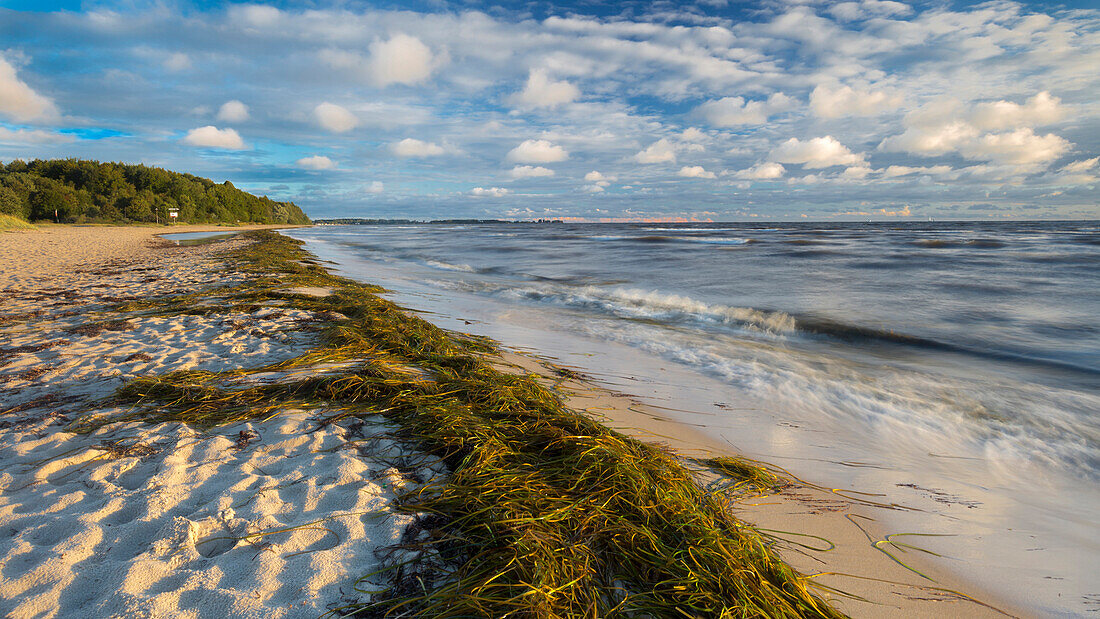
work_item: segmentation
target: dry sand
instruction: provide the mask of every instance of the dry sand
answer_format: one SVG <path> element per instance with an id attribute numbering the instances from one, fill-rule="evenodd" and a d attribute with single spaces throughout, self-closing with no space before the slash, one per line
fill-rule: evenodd
<path id="1" fill-rule="evenodd" d="M 65 431 L 65 425 L 132 376 L 181 369 L 221 370 L 262 365 L 298 355 L 314 342 L 309 312 L 269 306 L 248 314 L 163 317 L 119 316 L 103 312 L 107 304 L 152 295 L 194 291 L 244 277 L 219 271 L 218 254 L 240 241 L 177 249 L 153 236 L 164 228 L 50 227 L 35 231 L 0 233 L 0 524 L 0 615 L 14 617 L 97 616 L 218 617 L 307 617 L 357 599 L 350 587 L 355 578 L 382 565 L 386 546 L 401 540 L 414 518 L 392 512 L 394 493 L 440 473 L 385 436 L 386 427 L 316 427 L 313 411 L 288 411 L 273 419 L 202 432 L 181 424 L 116 424 L 85 436 Z M 839 572 L 817 580 L 867 600 L 824 593 L 854 617 L 1005 616 L 950 591 L 958 591 L 991 604 L 996 602 L 921 553 L 883 546 L 937 582 L 924 579 L 874 547 L 888 532 L 877 526 L 877 497 L 846 496 L 808 485 L 794 485 L 779 495 L 741 502 L 738 515 L 786 540 L 777 546 L 788 561 L 805 573 Z M 536 374 L 568 397 L 569 403 L 630 434 L 694 455 L 729 452 L 653 406 L 585 379 L 559 378 L 547 361 L 509 353 L 500 365 Z M 837 545 L 827 553 L 807 549 L 824 545 L 819 536 Z M 298 294 L 324 295 L 325 289 L 294 290 Z M 304 525 L 301 529 L 270 535 L 258 535 Z M 198 227 L 173 227 L 170 232 L 190 232 Z"/>
<path id="2" fill-rule="evenodd" d="M 272 419 L 203 431 L 181 424 L 116 423 L 86 435 L 66 431 L 67 423 L 90 410 L 114 411 L 100 400 L 133 376 L 186 369 L 221 370 L 262 365 L 299 355 L 315 343 L 312 314 L 291 308 L 265 307 L 250 313 L 162 317 L 122 315 L 106 311 L 108 304 L 155 295 L 192 291 L 241 280 L 242 275 L 223 273 L 216 255 L 242 241 L 179 249 L 154 238 L 151 228 L 53 227 L 40 231 L 0 234 L 0 604 L 3 617 L 313 617 L 363 597 L 350 587 L 356 579 L 393 561 L 386 548 L 402 540 L 415 516 L 394 513 L 394 496 L 443 472 L 386 436 L 386 426 L 317 424 L 316 411 L 288 410 Z"/>

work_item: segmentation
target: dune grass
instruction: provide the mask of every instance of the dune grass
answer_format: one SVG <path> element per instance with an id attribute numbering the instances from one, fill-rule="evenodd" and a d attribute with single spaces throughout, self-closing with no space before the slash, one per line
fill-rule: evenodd
<path id="1" fill-rule="evenodd" d="M 249 232 L 255 242 L 232 255 L 237 267 L 256 276 L 244 285 L 214 292 L 224 300 L 217 311 L 247 310 L 275 300 L 330 316 L 321 346 L 297 358 L 270 366 L 219 373 L 185 372 L 135 380 L 118 391 L 117 400 L 130 406 L 126 414 L 83 421 L 83 428 L 120 420 L 180 421 L 208 427 L 274 415 L 290 406 L 311 406 L 328 412 L 323 424 L 346 418 L 381 416 L 396 424 L 403 439 L 446 463 L 450 474 L 402 497 L 401 509 L 422 515 L 420 530 L 400 545 L 409 557 L 381 574 L 364 575 L 355 588 L 373 593 L 368 601 L 338 609 L 335 614 L 369 617 L 842 617 L 808 589 L 809 581 L 778 560 L 763 536 L 731 516 L 728 495 L 704 490 L 675 454 L 616 432 L 564 406 L 561 399 L 532 376 L 505 375 L 489 363 L 495 344 L 482 338 L 444 331 L 376 295 L 381 289 L 331 275 L 301 250 L 299 242 L 268 232 Z M 722 459 L 701 464 L 766 487 L 776 481 L 748 462 Z M 165 298 L 127 309 L 154 312 L 185 312 L 193 301 Z M 285 371 L 288 379 L 268 385 L 231 380 L 251 373 Z M 292 286 L 328 286 L 334 293 L 324 299 L 280 292 Z M 318 363 L 336 364 L 338 369 L 313 374 L 305 370 Z M 380 578 L 389 584 L 379 591 Z"/>
<path id="2" fill-rule="evenodd" d="M 15 230 L 23 230 L 36 229 L 36 226 L 18 217 L 8 214 L 0 213 L 0 232 Z"/>

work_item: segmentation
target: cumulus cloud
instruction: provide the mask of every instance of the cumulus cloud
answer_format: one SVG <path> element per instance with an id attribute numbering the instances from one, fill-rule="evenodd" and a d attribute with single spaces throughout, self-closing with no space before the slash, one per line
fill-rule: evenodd
<path id="1" fill-rule="evenodd" d="M 250 116 L 248 106 L 237 100 L 230 100 L 221 106 L 217 115 L 217 120 L 228 122 L 243 122 L 248 120 Z"/>
<path id="2" fill-rule="evenodd" d="M 589 172 L 584 177 L 584 181 L 592 183 L 608 183 L 616 181 L 618 177 L 606 175 L 598 171 L 594 170 Z"/>
<path id="3" fill-rule="evenodd" d="M 324 101 L 313 109 L 313 116 L 318 125 L 327 130 L 334 133 L 343 133 L 349 131 L 354 128 L 359 124 L 359 119 L 344 107 Z"/>
<path id="4" fill-rule="evenodd" d="M 1064 112 L 1059 99 L 1043 91 L 1026 100 L 1022 105 L 1004 100 L 976 104 L 968 111 L 959 101 L 943 100 L 932 102 L 907 115 L 905 121 L 907 128 L 902 134 L 888 137 L 879 144 L 879 150 L 934 156 L 957 152 L 969 159 L 978 159 L 1008 164 L 1029 165 L 1052 161 L 1069 149 L 1069 142 L 1054 134 L 1036 135 L 1031 127 L 1054 122 L 1062 118 Z M 1014 131 L 999 134 L 982 132 L 1005 129 L 1015 127 Z"/>
<path id="5" fill-rule="evenodd" d="M 997 130 L 1013 127 L 1040 126 L 1056 122 L 1062 118 L 1064 112 L 1059 98 L 1052 96 L 1047 90 L 1030 97 L 1023 105 L 1004 100 L 977 104 L 970 117 L 970 122 L 976 127 L 983 130 Z"/>
<path id="6" fill-rule="evenodd" d="M 879 149 L 889 152 L 905 152 L 915 154 L 934 156 L 948 153 L 958 149 L 961 145 L 974 138 L 979 134 L 978 130 L 970 124 L 960 120 L 955 120 L 928 126 L 914 126 L 907 129 L 902 134 L 886 138 L 879 145 Z"/>
<path id="7" fill-rule="evenodd" d="M 785 174 L 786 170 L 781 164 L 773 162 L 763 162 L 752 167 L 735 173 L 738 178 L 757 180 L 768 180 L 781 178 Z"/>
<path id="8" fill-rule="evenodd" d="M 676 155 L 675 148 L 671 142 L 666 138 L 662 138 L 634 155 L 634 160 L 640 163 L 647 164 L 666 163 L 676 163 Z"/>
<path id="9" fill-rule="evenodd" d="M 835 88 L 819 84 L 810 95 L 810 107 L 814 114 L 822 118 L 837 118 L 847 116 L 872 116 L 895 109 L 900 106 L 903 100 L 900 95 L 865 89 L 857 90 L 847 85 L 840 86 Z"/>
<path id="10" fill-rule="evenodd" d="M 433 73 L 435 60 L 431 51 L 419 38 L 405 34 L 398 34 L 386 41 L 376 41 L 370 45 L 370 60 L 368 66 L 368 74 L 374 84 L 381 87 L 393 84 L 414 84 L 425 80 Z"/>
<path id="11" fill-rule="evenodd" d="M 963 156 L 972 159 L 991 161 L 1002 164 L 1029 165 L 1049 163 L 1057 159 L 1070 149 L 1071 145 L 1068 141 L 1054 134 L 1038 135 L 1030 128 L 1022 128 L 1012 132 L 999 134 L 987 134 L 978 139 L 963 145 L 960 150 Z"/>
<path id="12" fill-rule="evenodd" d="M 546 140 L 528 139 L 510 151 L 506 157 L 506 161 L 517 163 L 551 163 L 567 160 L 569 155 L 565 149 Z"/>
<path id="13" fill-rule="evenodd" d="M 791 138 L 771 151 L 770 158 L 774 162 L 794 164 L 801 164 L 805 167 L 811 169 L 823 168 L 835 166 L 854 166 L 864 163 L 864 156 L 852 152 L 832 136 L 824 136 L 802 141 L 796 138 Z"/>
<path id="14" fill-rule="evenodd" d="M 525 108 L 552 108 L 575 101 L 580 95 L 579 88 L 566 81 L 554 81 L 550 79 L 546 71 L 542 69 L 531 70 L 524 89 L 510 97 L 510 102 L 514 105 Z"/>
<path id="15" fill-rule="evenodd" d="M 726 97 L 718 100 L 706 102 L 695 109 L 694 114 L 701 117 L 712 126 L 727 127 L 764 124 L 771 115 L 791 109 L 795 103 L 793 99 L 781 93 L 775 93 L 766 100 L 760 101 L 746 101 L 742 96 Z"/>
<path id="16" fill-rule="evenodd" d="M 445 154 L 446 150 L 442 147 L 434 143 L 411 138 L 406 138 L 390 145 L 390 149 L 393 154 L 399 157 L 406 158 L 420 158 L 436 156 Z"/>
<path id="17" fill-rule="evenodd" d="M 689 127 L 682 132 L 680 136 L 683 141 L 688 142 L 701 142 L 707 140 L 709 136 L 701 130 L 695 127 Z"/>
<path id="18" fill-rule="evenodd" d="M 0 114 L 13 121 L 26 123 L 52 120 L 58 116 L 58 111 L 52 100 L 39 94 L 18 78 L 15 67 L 0 54 Z"/>
<path id="19" fill-rule="evenodd" d="M 295 163 L 300 167 L 315 170 L 327 170 L 334 169 L 338 166 L 329 157 L 316 155 L 299 159 Z"/>
<path id="20" fill-rule="evenodd" d="M 517 165 L 510 172 L 511 177 L 518 179 L 522 178 L 545 177 L 555 176 L 555 171 L 541 166 Z"/>
<path id="21" fill-rule="evenodd" d="M 234 150 L 243 150 L 247 148 L 239 134 L 232 128 L 219 129 L 214 126 L 209 125 L 190 130 L 183 139 L 185 143 L 200 147 Z"/>
<path id="22" fill-rule="evenodd" d="M 471 195 L 478 197 L 487 197 L 500 198 L 505 196 L 510 193 L 508 189 L 505 188 L 495 187 L 484 188 L 480 187 L 475 187 L 470 192 Z"/>
<path id="23" fill-rule="evenodd" d="M 384 185 L 382 181 L 372 181 L 371 183 L 363 188 L 363 191 L 370 194 L 381 194 L 384 190 Z"/>
<path id="24" fill-rule="evenodd" d="M 700 178 L 713 179 L 717 176 L 712 172 L 706 170 L 701 166 L 684 166 L 678 171 L 678 176 L 688 178 Z"/>
<path id="25" fill-rule="evenodd" d="M 590 185 L 585 185 L 581 189 L 587 193 L 601 193 L 605 191 L 605 185 L 597 184 L 592 184 Z"/>
<path id="26" fill-rule="evenodd" d="M 841 178 L 853 180 L 861 180 L 867 177 L 873 171 L 869 166 L 863 165 L 846 168 L 844 172 L 841 174 Z"/>

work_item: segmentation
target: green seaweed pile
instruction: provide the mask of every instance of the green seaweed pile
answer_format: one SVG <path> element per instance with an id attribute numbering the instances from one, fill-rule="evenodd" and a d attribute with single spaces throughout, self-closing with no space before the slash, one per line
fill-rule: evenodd
<path id="1" fill-rule="evenodd" d="M 569 408 L 534 376 L 502 373 L 491 364 L 492 341 L 442 330 L 376 295 L 381 289 L 331 275 L 300 248 L 300 242 L 269 232 L 250 232 L 253 242 L 230 257 L 255 277 L 235 288 L 207 292 L 223 296 L 219 307 L 195 307 L 193 296 L 145 300 L 118 307 L 122 311 L 173 312 L 249 311 L 276 301 L 333 317 L 324 326 L 322 345 L 298 358 L 270 366 L 223 373 L 183 372 L 134 380 L 119 391 L 116 399 L 130 405 L 125 415 L 86 420 L 83 427 L 124 420 L 177 421 L 209 426 L 272 416 L 291 406 L 311 406 L 326 413 L 325 423 L 380 415 L 398 426 L 401 437 L 445 462 L 450 474 L 402 497 L 402 509 L 422 515 L 420 533 L 404 541 L 414 558 L 390 567 L 386 574 L 365 574 L 355 588 L 371 594 L 367 601 L 335 610 L 336 614 L 370 617 L 838 617 L 842 615 L 808 589 L 811 583 L 780 560 L 762 535 L 731 515 L 728 495 L 705 491 L 675 454 L 616 432 Z M 326 364 L 326 372 L 297 372 L 295 380 L 240 386 L 226 377 L 307 367 Z M 720 460 L 708 464 L 750 484 L 766 486 L 776 481 L 744 461 Z M 287 291 L 296 286 L 328 287 L 332 294 L 318 298 Z M 389 583 L 383 591 L 370 584 L 382 577 Z"/>

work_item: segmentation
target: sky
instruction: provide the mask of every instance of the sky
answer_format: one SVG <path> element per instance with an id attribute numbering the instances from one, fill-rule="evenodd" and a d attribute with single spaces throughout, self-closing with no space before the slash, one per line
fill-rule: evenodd
<path id="1" fill-rule="evenodd" d="M 77 157 L 153 165 L 232 183 L 250 192 L 300 204 L 311 217 L 573 219 L 592 221 L 658 220 L 1100 218 L 1100 9 L 1085 0 L 1064 3 L 848 1 L 546 2 L 487 3 L 474 0 L 287 2 L 274 3 L 0 0 L 0 160 Z"/>

